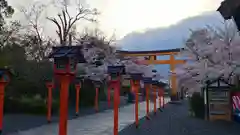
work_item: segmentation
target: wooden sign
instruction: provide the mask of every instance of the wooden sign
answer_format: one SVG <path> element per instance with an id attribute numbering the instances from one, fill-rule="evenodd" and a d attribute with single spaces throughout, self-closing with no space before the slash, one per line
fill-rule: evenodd
<path id="1" fill-rule="evenodd" d="M 230 121 L 231 119 L 231 109 L 230 92 L 230 87 L 228 84 L 221 80 L 217 80 L 208 84 L 207 89 L 207 100 L 208 112 L 208 116 L 209 120 L 223 120 Z"/>

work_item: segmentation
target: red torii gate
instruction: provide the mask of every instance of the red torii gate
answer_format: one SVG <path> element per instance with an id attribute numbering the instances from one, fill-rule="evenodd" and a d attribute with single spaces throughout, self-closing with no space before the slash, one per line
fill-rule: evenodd
<path id="1" fill-rule="evenodd" d="M 179 48 L 175 49 L 164 50 L 146 51 L 126 51 L 118 50 L 117 53 L 122 56 L 133 57 L 146 57 L 147 59 L 142 61 L 142 63 L 149 65 L 154 64 L 154 65 L 159 64 L 169 64 L 170 66 L 170 71 L 174 72 L 175 68 L 175 65 L 179 64 L 183 64 L 187 61 L 183 60 L 179 60 L 175 59 L 175 55 L 177 55 L 180 51 L 183 48 Z M 171 99 L 172 101 L 177 100 L 177 84 L 176 75 L 172 74 L 170 78 L 171 80 Z M 168 60 L 157 60 L 157 56 L 162 56 L 165 55 L 170 55 L 170 59 Z"/>

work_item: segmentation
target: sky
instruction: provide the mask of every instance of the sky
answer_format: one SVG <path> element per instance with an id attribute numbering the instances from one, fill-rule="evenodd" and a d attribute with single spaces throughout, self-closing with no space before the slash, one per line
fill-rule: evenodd
<path id="1" fill-rule="evenodd" d="M 126 50 L 154 50 L 169 49 L 183 47 L 183 40 L 188 37 L 190 28 L 194 29 L 203 27 L 207 25 L 213 25 L 211 26 L 221 25 L 222 18 L 216 10 L 220 5 L 223 0 L 80 0 L 84 5 L 92 8 L 96 8 L 102 13 L 98 18 L 99 23 L 94 25 L 86 23 L 78 23 L 77 27 L 80 31 L 85 25 L 91 27 L 99 27 L 106 35 L 110 36 L 114 34 L 117 40 L 117 45 Z M 11 5 L 16 9 L 16 13 L 13 17 L 21 20 L 23 16 L 17 10 L 20 6 L 26 7 L 36 0 L 8 0 Z M 46 11 L 42 20 L 44 26 L 47 34 L 54 35 L 53 25 L 45 20 L 45 15 L 53 16 L 58 13 L 50 6 Z M 169 66 L 156 66 L 158 70 L 167 70 Z M 49 6 L 51 0 L 40 0 Z M 74 3 L 75 0 L 69 0 L 70 3 Z"/>
<path id="2" fill-rule="evenodd" d="M 120 39 L 129 33 L 134 31 L 143 32 L 147 29 L 157 28 L 162 27 L 167 27 L 177 23 L 182 20 L 190 17 L 202 14 L 204 12 L 216 10 L 220 4 L 222 0 L 81 0 L 82 3 L 87 6 L 92 8 L 96 8 L 102 13 L 99 17 L 99 22 L 98 27 L 104 31 L 108 35 L 115 33 L 117 38 Z M 52 0 L 8 0 L 10 4 L 17 9 L 22 6 L 26 7 L 32 3 L 37 1 L 41 1 L 45 4 L 51 3 Z M 67 0 L 70 4 L 74 4 L 75 0 Z M 50 8 L 47 14 L 50 14 L 54 11 Z M 15 16 L 19 16 L 19 14 L 15 14 Z"/>

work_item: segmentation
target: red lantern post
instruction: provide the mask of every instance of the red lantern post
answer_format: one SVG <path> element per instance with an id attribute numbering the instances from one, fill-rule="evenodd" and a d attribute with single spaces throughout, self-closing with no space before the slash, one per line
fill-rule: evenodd
<path id="1" fill-rule="evenodd" d="M 138 99 L 139 101 L 138 97 L 138 93 L 139 85 L 140 85 L 139 81 L 133 80 L 131 80 L 131 88 L 135 94 L 135 124 L 137 129 L 139 124 L 138 113 Z"/>
<path id="2" fill-rule="evenodd" d="M 75 109 L 76 109 L 75 112 L 76 116 L 80 115 L 79 114 L 79 103 L 80 97 L 79 99 L 81 86 L 80 84 L 75 84 L 76 96 L 76 101 L 75 106 L 76 104 Z"/>
<path id="3" fill-rule="evenodd" d="M 166 83 L 160 81 L 159 84 L 159 93 L 160 95 L 159 94 L 160 98 L 159 96 L 160 100 L 161 105 L 160 103 L 161 106 L 159 107 L 162 107 L 159 109 L 162 111 L 161 108 L 165 108 L 164 107 L 165 105 L 164 92 L 164 90 L 167 85 Z"/>
<path id="4" fill-rule="evenodd" d="M 162 109 L 162 103 L 163 91 L 161 87 L 159 87 L 158 92 L 158 96 L 159 104 L 159 108 L 157 108 L 161 111 L 162 111 L 161 107 Z"/>
<path id="5" fill-rule="evenodd" d="M 138 97 L 139 99 L 138 93 L 140 86 L 140 81 L 142 78 L 142 74 L 140 73 L 130 73 L 131 79 L 132 79 L 131 84 L 131 86 L 135 94 L 135 124 L 137 129 L 139 125 L 139 120 L 138 115 L 139 111 L 138 113 L 139 108 L 138 104 L 139 100 Z"/>
<path id="6" fill-rule="evenodd" d="M 68 92 L 70 81 L 74 79 L 75 77 L 76 71 L 76 67 L 77 63 L 82 63 L 86 62 L 81 52 L 81 46 L 61 46 L 59 47 L 53 47 L 52 52 L 49 56 L 49 58 L 54 58 L 54 74 L 57 80 L 58 79 L 60 82 L 60 112 L 59 131 L 59 135 L 67 135 L 67 131 L 68 109 L 68 96 L 69 92 Z"/>
<path id="7" fill-rule="evenodd" d="M 101 81 L 93 81 L 95 88 L 95 111 L 98 112 L 99 110 L 99 106 L 98 108 L 99 102 L 99 90 L 101 86 Z"/>
<path id="8" fill-rule="evenodd" d="M 152 78 L 148 77 L 144 77 L 146 78 L 143 78 L 144 85 L 146 92 L 146 119 L 149 120 L 150 120 L 149 113 L 149 91 L 151 87 Z"/>
<path id="9" fill-rule="evenodd" d="M 109 83 L 111 88 L 114 88 L 114 122 L 113 135 L 118 135 L 118 114 L 119 104 L 120 85 L 121 85 L 120 83 L 121 79 L 120 75 L 122 74 L 124 70 L 124 66 L 108 66 L 108 73 L 110 76 L 109 80 L 110 79 Z"/>
<path id="10" fill-rule="evenodd" d="M 95 97 L 95 111 L 98 112 L 99 110 L 98 103 L 99 105 L 98 101 L 99 93 L 99 88 L 97 87 L 94 89 L 96 90 L 95 94 L 96 92 Z"/>
<path id="11" fill-rule="evenodd" d="M 0 134 L 2 134 L 3 122 L 3 116 L 4 110 L 3 112 L 4 106 L 4 94 L 6 85 L 10 82 L 10 78 L 11 72 L 10 73 L 9 69 L 5 68 L 0 68 Z"/>
<path id="12" fill-rule="evenodd" d="M 114 109 L 113 107 L 114 113 L 114 124 L 113 122 L 114 126 L 113 129 L 113 133 L 114 135 L 118 135 L 118 115 L 119 111 L 118 113 L 119 109 L 119 100 L 120 84 L 120 78 L 119 80 L 120 76 L 119 78 L 118 76 L 116 80 L 110 80 L 110 83 L 109 88 L 113 88 L 114 90 L 114 96 L 113 101 L 114 101 L 113 105 Z"/>
<path id="13" fill-rule="evenodd" d="M 149 92 L 150 86 L 148 84 L 145 86 L 146 94 L 146 119 L 149 120 L 150 119 L 149 114 Z"/>
<path id="14" fill-rule="evenodd" d="M 48 87 L 48 91 L 47 106 L 47 122 L 50 123 L 51 123 L 52 108 L 52 90 L 54 87 L 54 83 L 51 81 L 47 81 L 46 84 L 47 89 Z"/>
<path id="15" fill-rule="evenodd" d="M 157 109 L 157 102 L 156 104 L 157 96 L 157 88 L 158 90 L 157 84 L 158 86 L 158 81 L 153 81 L 152 87 L 153 91 L 153 95 L 154 105 L 154 115 L 156 115 Z"/>
<path id="16" fill-rule="evenodd" d="M 114 135 L 118 135 L 118 122 L 119 108 L 119 98 L 120 94 L 119 96 L 120 90 L 120 78 L 119 76 L 116 82 L 113 82 L 114 88 Z"/>
<path id="17" fill-rule="evenodd" d="M 157 110 L 157 106 L 156 102 L 157 98 L 157 89 L 154 85 L 153 88 L 153 92 L 154 96 L 153 94 L 154 104 L 154 114 L 156 115 Z"/>
<path id="18" fill-rule="evenodd" d="M 140 85 L 139 81 L 135 81 L 137 80 L 133 81 L 133 87 L 135 94 L 135 124 L 137 129 L 139 125 L 138 112 L 139 109 L 137 108 L 139 107 L 138 104 L 139 99 L 137 98 L 139 98 L 138 94 L 139 86 Z"/>

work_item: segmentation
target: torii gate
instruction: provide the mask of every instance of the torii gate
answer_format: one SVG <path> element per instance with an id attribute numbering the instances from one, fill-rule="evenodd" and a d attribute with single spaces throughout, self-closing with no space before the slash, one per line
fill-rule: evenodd
<path id="1" fill-rule="evenodd" d="M 125 51 L 119 50 L 116 52 L 122 56 L 141 57 L 147 57 L 148 59 L 143 61 L 145 62 L 143 63 L 150 64 L 148 65 L 152 64 L 156 65 L 157 64 L 169 64 L 170 66 L 170 71 L 172 71 L 172 73 L 175 69 L 175 65 L 178 64 L 184 64 L 185 62 L 185 60 L 176 60 L 174 56 L 175 55 L 176 55 L 180 52 L 181 48 L 176 48 L 178 49 L 161 50 L 153 51 Z M 177 82 L 176 77 L 173 73 L 171 76 L 171 99 L 172 101 L 177 100 Z M 157 60 L 157 56 L 161 56 L 164 55 L 170 55 L 170 59 L 168 60 Z"/>

